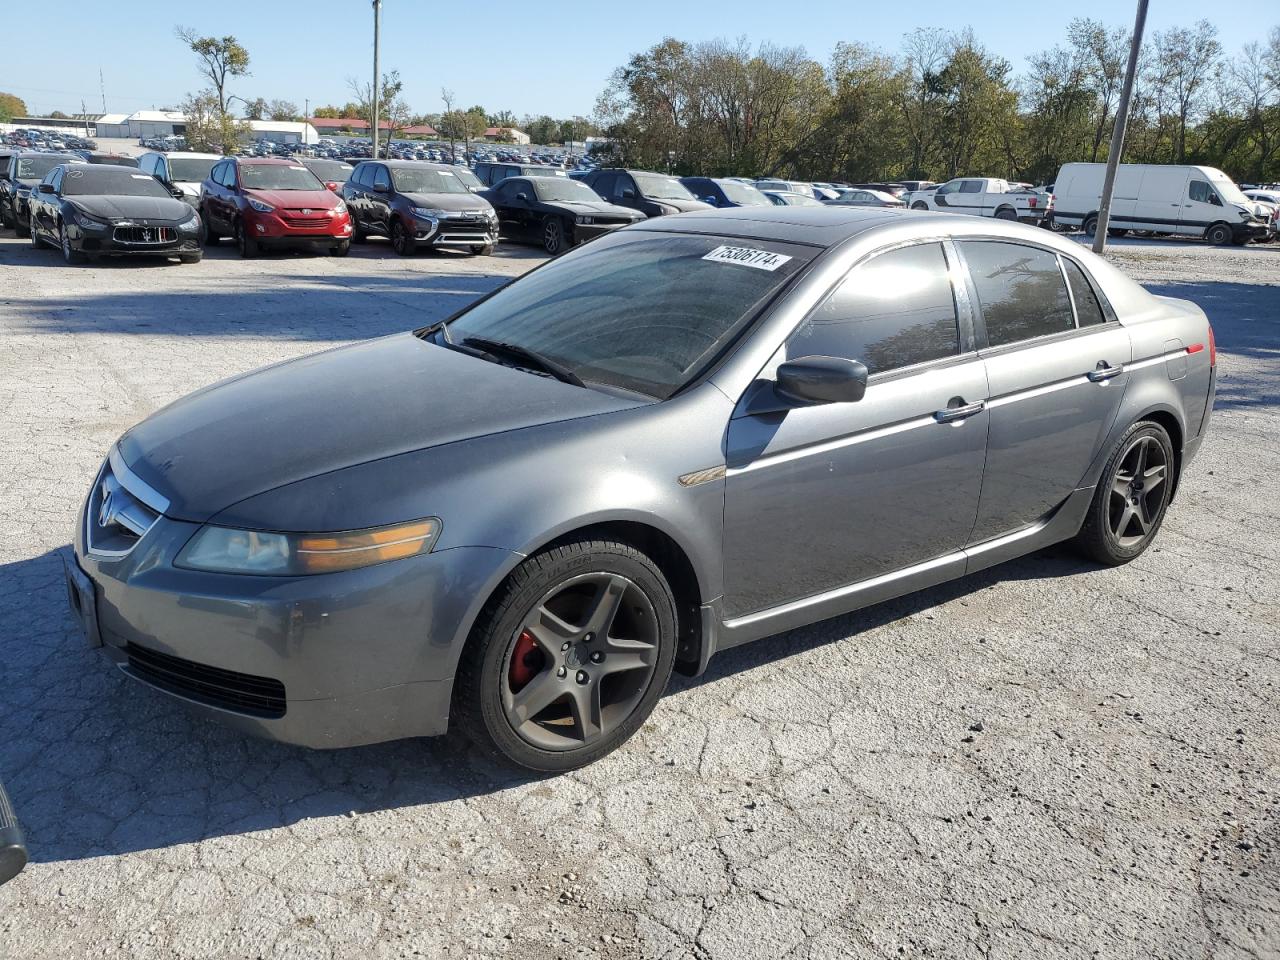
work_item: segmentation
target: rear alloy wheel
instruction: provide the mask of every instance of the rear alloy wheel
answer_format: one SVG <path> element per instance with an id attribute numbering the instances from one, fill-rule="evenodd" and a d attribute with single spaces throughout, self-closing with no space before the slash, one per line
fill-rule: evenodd
<path id="1" fill-rule="evenodd" d="M 416 251 L 416 240 L 404 227 L 399 218 L 392 221 L 391 232 L 391 243 L 396 253 L 401 256 L 412 256 Z"/>
<path id="2" fill-rule="evenodd" d="M 543 239 L 543 245 L 546 252 L 554 256 L 563 250 L 565 244 L 564 227 L 562 222 L 558 217 L 550 216 L 544 220 Z"/>
<path id="3" fill-rule="evenodd" d="M 1084 524 L 1077 538 L 1077 544 L 1095 560 L 1108 565 L 1121 565 L 1137 557 L 1150 545 L 1163 521 L 1175 481 L 1176 461 L 1168 433 L 1157 423 L 1145 421 L 1132 425 L 1120 439 L 1102 474 Z"/>
<path id="4" fill-rule="evenodd" d="M 1206 232 L 1205 237 L 1208 243 L 1218 246 L 1223 246 L 1231 244 L 1233 237 L 1231 227 L 1224 223 L 1218 223 L 1210 226 Z"/>
<path id="5" fill-rule="evenodd" d="M 515 571 L 482 615 L 464 653 L 455 684 L 454 709 L 460 725 L 477 744 L 524 768 L 545 772 L 569 771 L 599 759 L 629 738 L 648 717 L 667 684 L 674 661 L 677 615 L 671 591 L 660 571 L 647 556 L 626 543 L 584 540 L 556 547 L 528 559 Z"/>
<path id="6" fill-rule="evenodd" d="M 65 225 L 60 223 L 59 226 L 59 237 L 60 245 L 63 257 L 66 263 L 71 264 L 76 264 L 83 263 L 85 259 L 84 254 L 73 249 Z"/>
<path id="7" fill-rule="evenodd" d="M 1003 208 L 1005 209 L 998 210 L 995 216 L 998 219 L 1009 221 L 1017 221 L 1018 217 L 1017 213 L 1014 209 L 1008 208 Z"/>
<path id="8" fill-rule="evenodd" d="M 237 249 L 241 257 L 247 259 L 256 257 L 260 249 L 258 241 L 247 233 L 243 220 L 237 219 L 234 226 Z"/>

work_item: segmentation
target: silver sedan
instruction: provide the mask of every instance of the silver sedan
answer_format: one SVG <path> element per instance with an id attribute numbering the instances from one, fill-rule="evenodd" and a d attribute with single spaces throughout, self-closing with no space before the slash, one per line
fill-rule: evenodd
<path id="1" fill-rule="evenodd" d="M 1155 297 L 1079 246 L 1043 230 L 977 218 L 829 206 L 708 211 L 644 221 L 562 255 L 441 323 L 287 362 L 204 389 L 157 412 L 118 439 L 89 488 L 67 567 L 71 600 L 86 637 L 133 678 L 243 730 L 312 747 L 339 747 L 461 730 L 483 749 L 534 771 L 568 771 L 616 749 L 644 723 L 675 671 L 697 676 L 720 650 L 940 583 L 1067 539 L 1100 565 L 1125 564 L 1150 547 L 1208 426 L 1215 390 L 1215 345 L 1204 312 L 1186 301 Z"/>

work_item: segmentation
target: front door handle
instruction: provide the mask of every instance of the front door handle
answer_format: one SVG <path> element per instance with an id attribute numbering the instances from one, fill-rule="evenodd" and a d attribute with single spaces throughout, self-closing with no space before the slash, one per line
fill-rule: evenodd
<path id="1" fill-rule="evenodd" d="M 1104 382 L 1123 373 L 1125 368 L 1123 364 L 1112 366 L 1102 361 L 1097 369 L 1089 371 L 1086 375 L 1089 380 L 1096 383 Z"/>
<path id="2" fill-rule="evenodd" d="M 947 423 L 962 420 L 981 412 L 985 407 L 985 401 L 978 401 L 973 403 L 950 406 L 942 410 L 936 411 L 934 415 L 936 421 L 940 423 Z"/>

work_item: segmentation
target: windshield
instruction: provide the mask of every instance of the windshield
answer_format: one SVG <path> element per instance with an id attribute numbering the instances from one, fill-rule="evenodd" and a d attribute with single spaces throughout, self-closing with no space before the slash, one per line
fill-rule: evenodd
<path id="1" fill-rule="evenodd" d="M 769 200 L 756 188 L 736 181 L 728 180 L 717 181 L 726 198 L 742 206 L 761 205 L 771 205 Z"/>
<path id="2" fill-rule="evenodd" d="M 470 190 L 484 189 L 484 185 L 476 175 L 471 170 L 461 167 L 457 167 L 453 172 L 458 179 Z"/>
<path id="3" fill-rule="evenodd" d="M 1247 200 L 1236 184 L 1225 174 L 1215 170 L 1210 173 L 1210 178 L 1220 194 L 1223 200 L 1232 203 L 1246 203 Z"/>
<path id="4" fill-rule="evenodd" d="M 150 175 L 92 165 L 69 166 L 62 182 L 61 192 L 63 196 L 92 195 L 135 196 L 171 198 L 168 190 Z"/>
<path id="5" fill-rule="evenodd" d="M 197 182 L 205 180 L 209 176 L 212 166 L 219 160 L 213 159 L 183 158 L 170 156 L 169 164 L 172 180 L 176 182 Z"/>
<path id="6" fill-rule="evenodd" d="M 814 253 L 809 247 L 761 241 L 737 241 L 685 234 L 616 234 L 596 240 L 520 278 L 448 323 L 448 338 L 458 344 L 468 337 L 483 337 L 536 351 L 588 382 L 606 384 L 664 400 L 687 383 L 740 333 L 764 304 Z"/>
<path id="7" fill-rule="evenodd" d="M 353 167 L 341 161 L 317 159 L 307 161 L 304 165 L 323 181 L 343 183 L 349 179 L 353 171 Z"/>
<path id="8" fill-rule="evenodd" d="M 248 189 L 295 191 L 319 191 L 325 189 L 318 179 L 302 165 L 279 163 L 248 163 L 239 165 L 241 187 Z"/>
<path id="9" fill-rule="evenodd" d="M 539 199 L 545 201 L 570 201 L 596 203 L 600 202 L 600 197 L 590 188 L 576 180 L 548 178 L 543 177 L 532 180 Z"/>
<path id="10" fill-rule="evenodd" d="M 671 199 L 692 200 L 697 198 L 682 184 L 674 178 L 650 173 L 635 173 L 633 176 L 642 195 L 649 198 L 658 199 Z"/>
<path id="11" fill-rule="evenodd" d="M 21 179 L 41 179 L 52 169 L 59 164 L 68 162 L 68 158 L 58 157 L 31 157 L 29 158 L 19 158 L 16 167 L 16 178 Z"/>
<path id="12" fill-rule="evenodd" d="M 392 167 L 391 171 L 394 187 L 398 193 L 443 193 L 460 194 L 469 193 L 468 189 L 452 172 L 430 168 Z"/>

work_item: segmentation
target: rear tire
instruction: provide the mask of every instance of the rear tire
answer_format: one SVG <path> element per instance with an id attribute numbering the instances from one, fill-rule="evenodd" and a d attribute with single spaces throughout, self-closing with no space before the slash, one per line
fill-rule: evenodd
<path id="1" fill-rule="evenodd" d="M 1233 234 L 1230 226 L 1224 223 L 1214 223 L 1206 230 L 1205 237 L 1206 241 L 1212 245 L 1219 246 L 1225 246 L 1231 244 L 1233 240 Z"/>
<path id="2" fill-rule="evenodd" d="M 523 561 L 486 604 L 466 644 L 454 683 L 452 713 L 457 726 L 482 749 L 501 760 L 537 772 L 562 772 L 585 766 L 613 751 L 638 730 L 663 694 L 674 665 L 677 621 L 675 600 L 665 579 L 650 557 L 621 542 L 582 539 L 548 549 Z M 537 695 L 535 684 L 548 692 L 535 702 L 517 706 L 517 694 L 526 687 Z"/>
<path id="3" fill-rule="evenodd" d="M 195 253 L 193 254 L 185 254 L 179 255 L 179 261 L 183 264 L 196 264 L 201 262 L 202 258 L 202 253 Z"/>
<path id="4" fill-rule="evenodd" d="M 1156 422 L 1140 421 L 1130 426 L 1117 442 L 1101 475 L 1082 528 L 1075 537 L 1075 543 L 1082 552 L 1099 563 L 1114 566 L 1125 564 L 1142 554 L 1155 538 L 1163 521 L 1177 478 L 1177 464 L 1171 440 L 1166 430 Z"/>
<path id="5" fill-rule="evenodd" d="M 927 203 L 923 201 L 916 201 L 911 205 L 911 209 L 916 210 L 922 210 L 926 211 L 930 209 Z"/>
<path id="6" fill-rule="evenodd" d="M 201 216 L 201 238 L 202 246 L 207 247 L 212 247 L 217 246 L 221 239 L 220 235 L 211 228 L 207 217 L 202 211 Z"/>
<path id="7" fill-rule="evenodd" d="M 1107 233 L 1109 237 L 1117 239 L 1123 238 L 1127 236 L 1129 232 L 1127 229 L 1121 228 L 1108 228 Z"/>
<path id="8" fill-rule="evenodd" d="M 994 218 L 1008 221 L 1018 221 L 1018 215 L 1015 209 L 1009 208 L 1004 208 L 997 211 Z"/>

